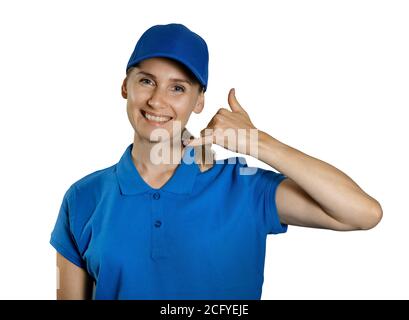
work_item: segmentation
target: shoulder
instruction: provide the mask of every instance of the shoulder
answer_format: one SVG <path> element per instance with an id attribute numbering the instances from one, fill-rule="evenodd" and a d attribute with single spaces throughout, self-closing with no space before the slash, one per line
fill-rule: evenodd
<path id="1" fill-rule="evenodd" d="M 64 196 L 63 205 L 68 215 L 72 230 L 75 234 L 81 230 L 83 223 L 85 223 L 94 210 L 100 200 L 103 198 L 104 194 L 109 194 L 115 182 L 115 165 L 95 171 L 84 176 L 70 185 Z"/>
<path id="2" fill-rule="evenodd" d="M 253 183 L 260 179 L 264 179 L 264 176 L 269 177 L 279 174 L 270 170 L 265 169 L 255 166 L 250 166 L 248 165 L 245 157 L 241 156 L 237 156 L 235 157 L 231 157 L 224 159 L 215 160 L 212 168 L 206 172 L 202 173 L 205 175 L 209 175 L 213 176 L 218 179 L 228 179 L 233 182 L 242 183 Z"/>
<path id="3" fill-rule="evenodd" d="M 88 191 L 98 189 L 107 185 L 108 184 L 112 183 L 115 178 L 116 165 L 112 165 L 112 166 L 102 169 L 95 171 L 84 176 L 73 183 L 70 187 L 80 191 L 84 192 Z"/>
<path id="4" fill-rule="evenodd" d="M 85 201 L 89 202 L 91 199 L 95 199 L 104 192 L 104 190 L 110 189 L 114 185 L 116 180 L 115 175 L 116 165 L 112 165 L 112 166 L 92 172 L 84 176 L 72 183 L 66 192 L 65 199 L 71 207 L 76 206 L 78 202 L 82 203 Z"/>
<path id="5" fill-rule="evenodd" d="M 262 190 L 271 186 L 277 185 L 286 178 L 284 175 L 271 169 L 267 169 L 256 166 L 248 165 L 246 158 L 242 157 L 234 157 L 232 158 L 224 159 L 222 166 L 231 176 L 235 182 L 249 188 L 257 188 L 257 190 Z"/>
<path id="6" fill-rule="evenodd" d="M 242 177 L 253 178 L 257 177 L 269 171 L 256 166 L 249 166 L 245 157 L 241 156 L 237 156 L 235 157 L 230 157 L 226 159 L 218 160 L 216 161 L 222 169 L 223 170 L 234 173 L 234 174 Z"/>

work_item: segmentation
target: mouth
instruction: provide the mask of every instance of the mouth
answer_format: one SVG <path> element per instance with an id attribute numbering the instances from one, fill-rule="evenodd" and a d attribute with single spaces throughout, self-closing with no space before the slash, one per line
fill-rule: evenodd
<path id="1" fill-rule="evenodd" d="M 156 115 L 143 110 L 142 110 L 140 111 L 145 120 L 149 123 L 158 126 L 160 126 L 168 122 L 174 118 L 169 116 L 163 115 Z"/>

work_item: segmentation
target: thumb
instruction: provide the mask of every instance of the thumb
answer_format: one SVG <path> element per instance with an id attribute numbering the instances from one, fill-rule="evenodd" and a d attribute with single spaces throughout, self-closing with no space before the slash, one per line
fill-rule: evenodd
<path id="1" fill-rule="evenodd" d="M 233 88 L 231 89 L 230 90 L 228 96 L 228 103 L 232 111 L 235 112 L 246 113 L 238 101 L 235 95 L 235 89 Z"/>

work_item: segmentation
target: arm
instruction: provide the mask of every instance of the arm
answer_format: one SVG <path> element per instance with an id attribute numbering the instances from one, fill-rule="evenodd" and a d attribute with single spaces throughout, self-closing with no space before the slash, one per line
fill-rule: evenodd
<path id="1" fill-rule="evenodd" d="M 248 114 L 236 99 L 234 89 L 231 89 L 228 96 L 228 101 L 231 111 L 221 108 L 201 133 L 202 137 L 194 140 L 189 144 L 193 146 L 211 143 L 216 143 L 234 152 L 240 152 L 253 156 L 274 168 L 288 177 L 280 183 L 276 193 L 276 202 L 280 221 L 287 224 L 307 227 L 322 228 L 347 231 L 351 230 L 370 229 L 377 225 L 382 217 L 382 208 L 376 200 L 367 194 L 348 176 L 333 166 L 303 153 L 289 146 L 284 144 L 256 128 L 252 123 Z M 254 130 L 258 132 L 256 154 L 252 153 L 249 144 L 252 139 L 251 134 Z M 226 142 L 225 132 L 233 130 L 238 143 L 232 144 Z M 240 135 L 237 129 L 246 130 L 246 135 Z"/>
<path id="2" fill-rule="evenodd" d="M 79 267 L 72 263 L 57 252 L 57 282 L 57 300 L 85 300 L 92 299 L 92 293 L 93 283 L 92 279 L 85 270 Z"/>
<path id="3" fill-rule="evenodd" d="M 276 202 L 279 216 L 282 223 L 299 226 L 321 228 L 343 231 L 366 229 L 372 228 L 378 224 L 382 217 L 382 208 L 376 200 L 367 194 L 348 176 L 333 166 L 318 159 L 314 158 L 280 142 L 267 134 L 259 130 L 259 159 L 289 177 L 279 185 L 276 195 Z"/>

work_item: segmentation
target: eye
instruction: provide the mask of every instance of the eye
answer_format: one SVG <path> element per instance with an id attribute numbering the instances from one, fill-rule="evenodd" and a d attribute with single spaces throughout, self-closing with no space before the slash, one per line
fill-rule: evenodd
<path id="1" fill-rule="evenodd" d="M 185 92 L 185 88 L 182 86 L 176 85 L 178 86 L 173 87 L 175 88 L 175 91 L 180 92 Z"/>
<path id="2" fill-rule="evenodd" d="M 151 84 L 152 83 L 150 79 L 144 78 L 143 77 L 140 81 L 141 83 L 146 84 Z"/>

